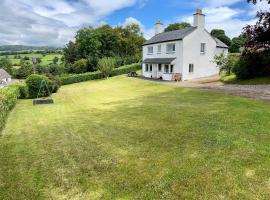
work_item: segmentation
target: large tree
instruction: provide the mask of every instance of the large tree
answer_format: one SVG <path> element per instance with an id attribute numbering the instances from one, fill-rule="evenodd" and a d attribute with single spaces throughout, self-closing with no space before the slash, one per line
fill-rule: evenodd
<path id="1" fill-rule="evenodd" d="M 218 38 L 220 40 L 228 46 L 232 45 L 231 44 L 231 39 L 226 35 L 224 30 L 220 29 L 214 29 L 211 31 L 211 35 L 214 37 Z"/>
<path id="2" fill-rule="evenodd" d="M 70 41 L 63 50 L 63 54 L 64 60 L 66 63 L 67 64 L 73 64 L 76 60 L 78 56 L 78 50 L 75 43 L 71 41 Z"/>
<path id="3" fill-rule="evenodd" d="M 191 27 L 191 24 L 186 22 L 181 22 L 183 23 L 175 23 L 168 25 L 167 29 L 166 27 L 164 31 L 167 32 L 176 30 L 180 30 L 186 28 Z"/>
<path id="4" fill-rule="evenodd" d="M 245 46 L 246 40 L 247 40 L 247 36 L 244 34 L 239 35 L 238 37 L 234 37 L 232 40 L 231 46 L 229 47 L 229 51 L 232 53 L 238 53 L 240 52 L 240 48 Z"/>

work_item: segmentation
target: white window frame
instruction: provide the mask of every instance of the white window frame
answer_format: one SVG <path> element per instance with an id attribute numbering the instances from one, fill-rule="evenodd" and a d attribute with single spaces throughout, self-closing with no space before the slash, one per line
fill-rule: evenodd
<path id="1" fill-rule="evenodd" d="M 152 46 L 148 46 L 147 49 L 147 54 L 149 55 L 153 55 L 154 51 L 154 47 Z M 152 49 L 152 51 L 149 50 Z"/>
<path id="2" fill-rule="evenodd" d="M 201 43 L 200 49 L 200 53 L 203 54 L 205 54 L 206 50 L 206 43 Z"/>
<path id="3" fill-rule="evenodd" d="M 174 72 L 174 65 L 170 65 L 169 72 L 172 73 Z"/>
<path id="4" fill-rule="evenodd" d="M 161 54 L 162 49 L 162 45 L 158 45 L 157 48 L 157 54 Z"/>
<path id="5" fill-rule="evenodd" d="M 194 64 L 189 64 L 189 71 L 190 75 L 192 73 L 194 73 Z M 192 69 L 192 70 L 191 71 L 191 69 Z"/>
<path id="6" fill-rule="evenodd" d="M 171 54 L 175 53 L 176 49 L 176 44 L 174 43 L 170 43 L 166 45 L 166 50 L 167 54 Z M 169 47 L 173 46 L 172 47 L 174 48 L 169 49 Z"/>
<path id="7" fill-rule="evenodd" d="M 158 64 L 158 72 L 162 72 L 162 64 Z"/>
<path id="8" fill-rule="evenodd" d="M 145 71 L 148 72 L 149 71 L 149 67 L 148 64 L 145 64 Z"/>
<path id="9" fill-rule="evenodd" d="M 170 65 L 169 64 L 166 64 L 164 65 L 164 73 L 169 73 L 169 70 L 170 70 Z M 168 68 L 167 67 L 168 67 Z M 167 68 L 167 69 L 166 68 Z"/>

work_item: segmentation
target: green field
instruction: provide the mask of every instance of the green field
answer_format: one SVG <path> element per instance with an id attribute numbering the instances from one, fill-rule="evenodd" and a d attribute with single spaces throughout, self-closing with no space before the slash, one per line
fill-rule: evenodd
<path id="1" fill-rule="evenodd" d="M 38 106 L 34 107 L 31 100 L 20 100 L 10 115 L 5 128 L 0 139 L 0 199 L 140 199 L 270 199 L 270 103 L 217 93 L 188 89 L 182 89 L 172 86 L 135 79 L 124 76 L 119 76 L 105 80 L 100 80 L 64 86 L 60 90 L 54 97 L 56 103 L 52 105 Z"/>
<path id="2" fill-rule="evenodd" d="M 47 65 L 51 63 L 52 63 L 54 57 L 58 57 L 59 58 L 59 62 L 57 63 L 61 63 L 61 60 L 60 60 L 63 55 L 59 54 L 48 54 L 44 56 L 42 54 L 34 53 L 32 54 L 19 54 L 21 57 L 22 58 L 26 56 L 30 58 L 30 60 L 33 58 L 37 58 L 39 57 L 43 60 L 42 61 L 41 65 Z M 20 59 L 15 59 L 14 56 L 16 55 L 9 55 L 7 56 L 11 61 L 13 65 L 17 65 L 20 64 Z M 0 59 L 3 58 L 7 57 L 6 56 L 0 56 Z"/>

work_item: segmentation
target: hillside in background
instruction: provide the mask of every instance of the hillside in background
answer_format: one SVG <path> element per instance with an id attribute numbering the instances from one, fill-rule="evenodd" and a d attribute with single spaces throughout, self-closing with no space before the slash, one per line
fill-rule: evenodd
<path id="1" fill-rule="evenodd" d="M 0 46 L 0 52 L 3 51 L 19 51 L 34 50 L 32 51 L 37 50 L 56 50 L 60 49 L 58 50 L 62 49 L 60 48 L 45 46 L 32 46 L 16 45 L 2 45 L 4 46 Z"/>

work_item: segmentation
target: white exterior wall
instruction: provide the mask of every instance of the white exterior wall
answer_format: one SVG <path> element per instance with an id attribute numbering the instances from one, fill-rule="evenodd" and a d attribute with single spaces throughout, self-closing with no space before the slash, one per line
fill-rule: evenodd
<path id="1" fill-rule="evenodd" d="M 147 45 L 143 46 L 143 60 L 147 59 L 156 58 L 177 58 L 170 64 L 174 65 L 174 71 L 171 73 L 164 73 L 164 65 L 162 65 L 162 71 L 158 73 L 158 64 L 154 64 L 153 67 L 152 72 L 146 72 L 145 69 L 145 64 L 143 64 L 142 69 L 142 74 L 144 77 L 151 78 L 158 78 L 162 77 L 163 80 L 172 80 L 173 76 L 173 73 L 174 73 L 182 73 L 182 69 L 183 65 L 182 66 L 183 56 L 183 43 L 180 39 L 179 41 L 167 42 L 150 45 Z M 171 44 L 169 43 L 174 43 L 175 45 L 175 53 L 167 53 L 167 44 Z M 148 48 L 149 46 L 153 46 L 153 54 L 148 54 Z M 158 45 L 161 45 L 161 53 L 158 53 Z"/>
<path id="2" fill-rule="evenodd" d="M 185 80 L 189 80 L 210 76 L 215 75 L 219 73 L 219 69 L 213 61 L 214 60 L 214 56 L 218 53 L 216 46 L 216 42 L 210 35 L 207 31 L 202 28 L 198 28 L 190 34 L 184 38 L 183 42 L 183 46 L 184 50 L 183 55 L 184 59 L 183 60 L 183 75 L 182 79 Z M 201 43 L 205 43 L 206 44 L 206 48 L 205 53 L 201 53 Z M 194 64 L 194 71 L 193 73 L 189 73 L 189 64 Z"/>

